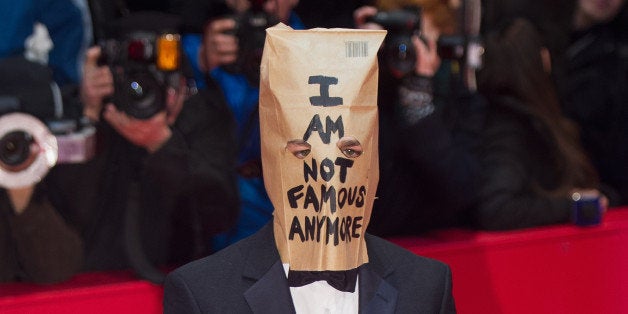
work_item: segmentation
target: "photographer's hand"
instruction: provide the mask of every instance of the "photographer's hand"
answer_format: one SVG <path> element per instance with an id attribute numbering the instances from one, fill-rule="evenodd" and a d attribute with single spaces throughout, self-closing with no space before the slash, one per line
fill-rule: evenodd
<path id="1" fill-rule="evenodd" d="M 98 66 L 98 59 L 101 53 L 100 47 L 92 47 L 87 50 L 83 71 L 83 77 L 80 92 L 81 100 L 84 106 L 83 111 L 84 115 L 93 121 L 98 121 L 103 104 L 104 97 L 112 95 L 114 91 L 113 76 L 108 66 Z"/>
<path id="2" fill-rule="evenodd" d="M 23 213 L 27 206 L 30 202 L 34 189 L 34 185 L 23 187 L 10 189 L 6 190 L 10 200 L 14 211 L 17 216 Z"/>
<path id="3" fill-rule="evenodd" d="M 424 37 L 420 39 L 418 36 L 414 35 L 412 37 L 412 41 L 414 45 L 417 56 L 415 67 L 415 74 L 422 76 L 429 77 L 433 77 L 440 65 L 441 61 L 439 57 L 437 52 L 437 48 L 436 39 L 429 37 L 426 38 Z"/>
<path id="4" fill-rule="evenodd" d="M 166 111 L 160 112 L 148 119 L 142 120 L 134 118 L 121 111 L 117 110 L 113 104 L 107 104 L 103 116 L 106 121 L 120 134 L 133 144 L 144 148 L 151 153 L 156 151 L 171 137 L 172 133 L 167 121 L 167 115 Z"/>
<path id="5" fill-rule="evenodd" d="M 430 37 L 426 38 L 420 38 L 414 34 L 411 39 L 415 48 L 416 54 L 416 59 L 414 73 L 405 76 L 398 90 L 399 94 L 399 110 L 403 125 L 408 126 L 412 126 L 424 118 L 432 114 L 435 109 L 433 102 L 433 87 L 432 78 L 440 65 L 440 59 L 438 56 L 436 46 L 436 40 Z"/>
<path id="6" fill-rule="evenodd" d="M 167 89 L 166 108 L 166 123 L 169 125 L 173 125 L 175 122 L 184 105 L 185 102 L 189 96 L 189 90 L 185 82 L 185 78 L 181 77 L 181 81 L 179 85 L 179 89 L 169 88 Z"/>
<path id="7" fill-rule="evenodd" d="M 239 47 L 237 38 L 233 32 L 236 25 L 235 19 L 227 18 L 214 20 L 204 28 L 203 43 L 199 51 L 199 63 L 201 70 L 210 71 L 219 66 L 229 64 L 236 61 Z"/>
<path id="8" fill-rule="evenodd" d="M 366 21 L 377 14 L 378 10 L 376 7 L 370 6 L 362 6 L 355 10 L 353 14 L 354 22 L 356 28 L 361 29 L 379 29 L 379 30 L 383 29 L 381 25 L 374 23 Z"/>

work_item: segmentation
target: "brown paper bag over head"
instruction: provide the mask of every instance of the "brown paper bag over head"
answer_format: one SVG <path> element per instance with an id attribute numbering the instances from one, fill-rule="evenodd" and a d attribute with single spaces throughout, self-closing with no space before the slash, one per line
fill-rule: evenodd
<path id="1" fill-rule="evenodd" d="M 290 263 L 290 270 L 349 270 L 368 262 L 364 234 L 368 225 L 379 177 L 377 95 L 378 75 L 377 52 L 387 32 L 379 30 L 333 29 L 294 30 L 282 24 L 268 28 L 261 65 L 260 100 L 260 117 L 263 171 L 265 186 L 274 206 L 274 228 L 276 243 L 283 263 Z"/>

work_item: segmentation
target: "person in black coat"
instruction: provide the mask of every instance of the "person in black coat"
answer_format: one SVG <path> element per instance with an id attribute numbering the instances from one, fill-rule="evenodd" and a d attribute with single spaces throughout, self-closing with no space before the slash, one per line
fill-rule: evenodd
<path id="1" fill-rule="evenodd" d="M 563 68 L 559 78 L 561 99 L 565 114 L 576 122 L 581 131 L 582 145 L 591 158 L 593 165 L 599 173 L 602 188 L 609 198 L 610 206 L 628 205 L 628 111 L 627 106 L 628 98 L 628 6 L 625 0 L 610 1 L 599 7 L 596 1 L 580 0 L 574 11 L 571 27 L 565 33 L 570 41 L 563 54 Z"/>
<path id="2" fill-rule="evenodd" d="M 0 236 L 0 282 L 19 281 L 43 283 L 52 283 L 65 280 L 81 270 L 83 259 L 83 242 L 78 232 L 60 213 L 60 208 L 51 205 L 45 185 L 41 181 L 49 172 L 49 168 L 58 161 L 57 147 L 55 139 L 44 122 L 54 117 L 55 109 L 61 111 L 62 103 L 55 99 L 51 86 L 54 81 L 51 68 L 20 56 L 0 60 Z"/>
<path id="3" fill-rule="evenodd" d="M 422 40 L 413 35 L 416 57 L 416 61 L 411 70 L 404 74 L 388 65 L 388 57 L 380 52 L 380 81 L 379 92 L 381 176 L 369 231 L 379 236 L 418 234 L 435 229 L 468 225 L 468 210 L 473 206 L 478 193 L 477 184 L 481 169 L 476 153 L 479 143 L 479 135 L 484 122 L 485 99 L 477 93 L 467 88 L 453 68 L 460 65 L 459 60 L 442 60 L 437 51 L 437 40 L 440 35 L 452 34 L 454 11 L 441 2 L 429 1 L 422 11 Z M 356 11 L 356 24 L 360 27 L 380 27 L 365 22 L 367 17 L 375 14 L 378 10 L 373 7 L 364 7 Z M 388 36 L 395 36 L 394 31 L 390 31 Z"/>
<path id="4" fill-rule="evenodd" d="M 97 125 L 97 146 L 94 158 L 85 163 L 60 165 L 51 170 L 45 181 L 51 199 L 83 237 L 85 245 L 85 271 L 135 268 L 141 276 L 156 282 L 163 280 L 163 275 L 156 272 L 155 267 L 179 265 L 212 252 L 208 241 L 212 235 L 231 227 L 238 215 L 238 208 L 234 165 L 237 143 L 234 137 L 234 121 L 220 93 L 208 90 L 192 95 L 188 94 L 184 76 L 179 76 L 179 85 L 167 87 L 165 108 L 146 118 L 137 118 L 112 103 L 105 103 L 104 98 L 114 92 L 112 69 L 107 66 L 100 66 L 97 62 L 101 52 L 99 46 L 88 49 L 84 80 L 81 88 L 85 115 Z"/>

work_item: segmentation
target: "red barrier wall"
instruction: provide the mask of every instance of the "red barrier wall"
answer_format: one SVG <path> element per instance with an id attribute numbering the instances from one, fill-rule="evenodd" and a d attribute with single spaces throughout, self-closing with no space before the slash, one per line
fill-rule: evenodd
<path id="1" fill-rule="evenodd" d="M 567 313 L 571 314 L 608 313 L 628 313 L 628 208 L 610 210 L 600 226 L 584 228 L 568 225 L 562 225 L 507 232 L 481 232 L 465 230 L 449 230 L 436 232 L 420 237 L 394 238 L 390 240 L 418 254 L 441 260 L 451 265 L 454 285 L 454 295 L 459 314 L 524 313 Z M 162 312 L 161 299 L 164 291 L 161 287 L 135 278 L 130 272 L 108 272 L 79 274 L 67 282 L 50 286 L 18 283 L 0 285 L 0 313 L 113 313 L 154 314 Z"/>
<path id="2" fill-rule="evenodd" d="M 562 225 L 507 232 L 476 232 L 461 230 L 451 230 L 436 232 L 421 238 L 398 238 L 390 240 L 420 255 L 436 258 L 449 264 L 452 269 L 454 295 L 459 313 L 536 313 L 567 313 L 571 314 L 608 313 L 628 313 L 628 208 L 609 211 L 600 226 L 583 228 L 571 225 Z"/>
<path id="3" fill-rule="evenodd" d="M 52 313 L 127 314 L 153 314 L 162 313 L 162 307 L 161 302 L 163 294 L 163 287 L 144 281 L 138 280 L 131 272 L 122 272 L 89 273 L 76 275 L 69 281 L 54 285 L 40 285 L 19 283 L 0 285 L 0 313 L 5 314 L 30 313 Z"/>

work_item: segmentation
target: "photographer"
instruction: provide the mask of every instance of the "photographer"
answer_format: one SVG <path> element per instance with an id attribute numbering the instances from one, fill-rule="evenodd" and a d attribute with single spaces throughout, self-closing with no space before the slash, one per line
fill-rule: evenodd
<path id="1" fill-rule="evenodd" d="M 290 26 L 294 29 L 304 29 L 305 27 L 301 20 L 293 10 L 298 3 L 298 0 L 213 0 L 209 1 L 189 0 L 183 0 L 181 14 L 186 22 L 184 28 L 188 31 L 183 37 L 183 44 L 185 52 L 193 67 L 198 88 L 206 88 L 205 75 L 209 74 L 223 89 L 232 88 L 237 91 L 234 96 L 226 93 L 227 101 L 236 105 L 244 101 L 246 89 L 258 89 L 257 78 L 253 78 L 247 82 L 243 79 L 249 74 L 244 72 L 240 69 L 231 69 L 227 73 L 234 76 L 231 80 L 224 78 L 221 70 L 232 67 L 242 55 L 243 46 L 261 51 L 265 34 L 265 28 L 280 22 Z M 254 40 L 257 46 L 252 46 Z M 227 83 L 222 81 L 234 81 Z"/>
<path id="2" fill-rule="evenodd" d="M 261 56 L 265 34 L 265 25 L 271 26 L 280 21 L 296 29 L 304 29 L 303 24 L 292 10 L 299 1 L 293 0 L 276 0 L 258 1 L 238 0 L 212 1 L 209 13 L 211 17 L 203 19 L 202 36 L 198 34 L 187 34 L 183 39 L 186 53 L 196 71 L 196 82 L 199 89 L 207 88 L 222 91 L 236 120 L 238 139 L 236 144 L 239 151 L 237 159 L 241 214 L 236 226 L 227 232 L 214 238 L 215 248 L 220 249 L 258 230 L 272 217 L 272 205 L 266 193 L 261 175 L 260 156 L 261 156 L 259 126 L 257 109 L 259 94 L 259 60 L 254 59 Z M 254 26 L 249 17 L 257 17 L 266 20 L 266 24 Z M 235 30 L 237 25 L 240 31 Z"/>
<path id="3" fill-rule="evenodd" d="M 164 274 L 155 272 L 154 266 L 170 266 L 189 261 L 212 250 L 207 244 L 207 238 L 230 227 L 238 215 L 235 180 L 232 176 L 237 145 L 234 134 L 232 117 L 220 94 L 204 91 L 190 96 L 186 79 L 179 70 L 155 73 L 152 59 L 139 64 L 108 62 L 109 66 L 99 64 L 98 60 L 103 52 L 99 46 L 88 49 L 81 89 L 85 115 L 93 120 L 97 127 L 98 149 L 94 158 L 88 163 L 55 167 L 46 180 L 55 190 L 56 201 L 66 208 L 65 214 L 79 229 L 85 240 L 86 256 L 86 270 L 98 270 L 134 268 L 141 276 L 154 282 L 160 282 Z M 132 15 L 115 25 L 120 26 L 113 43 L 123 46 L 128 43 L 129 52 L 136 52 L 142 43 L 152 46 L 150 34 L 157 28 L 166 26 L 168 19 L 159 14 L 160 25 L 154 25 L 155 16 L 148 13 L 144 15 Z M 169 77 L 166 83 L 153 85 L 139 79 L 156 79 L 163 76 Z M 108 60 L 128 59 L 110 54 L 104 57 Z M 147 108 L 151 110 L 149 115 L 135 115 L 139 111 Z M 133 77 L 130 68 L 141 72 L 145 76 Z M 126 42 L 126 36 L 140 34 L 134 41 Z M 170 51 L 172 56 L 180 56 L 181 51 Z M 145 49 L 144 53 L 156 50 Z"/>
<path id="4" fill-rule="evenodd" d="M 52 71 L 45 65 L 29 61 L 20 56 L 0 60 L 0 282 L 20 281 L 42 283 L 53 283 L 65 280 L 80 270 L 83 259 L 82 241 L 78 234 L 60 213 L 60 207 L 53 207 L 49 199 L 47 185 L 40 181 L 58 158 L 56 150 L 57 145 L 43 121 L 53 115 Z"/>
<path id="5" fill-rule="evenodd" d="M 478 145 L 478 135 L 483 125 L 485 101 L 478 94 L 471 91 L 462 82 L 454 64 L 458 60 L 442 60 L 437 51 L 437 39 L 444 33 L 451 32 L 455 27 L 454 11 L 439 1 L 416 1 L 420 8 L 420 39 L 417 32 L 410 33 L 413 50 L 409 50 L 417 60 L 407 68 L 390 68 L 392 63 L 383 52 L 388 49 L 386 41 L 380 52 L 380 86 L 378 103 L 380 115 L 380 182 L 369 231 L 380 236 L 415 234 L 431 229 L 455 226 L 466 224 L 468 211 L 474 203 L 477 194 L 475 181 L 480 175 L 479 162 L 475 153 Z M 356 26 L 360 28 L 382 28 L 381 24 L 374 23 L 378 9 L 374 7 L 363 7 L 355 11 Z M 397 35 L 389 30 L 387 41 Z M 389 10 L 398 10 L 398 6 L 383 7 Z"/>

